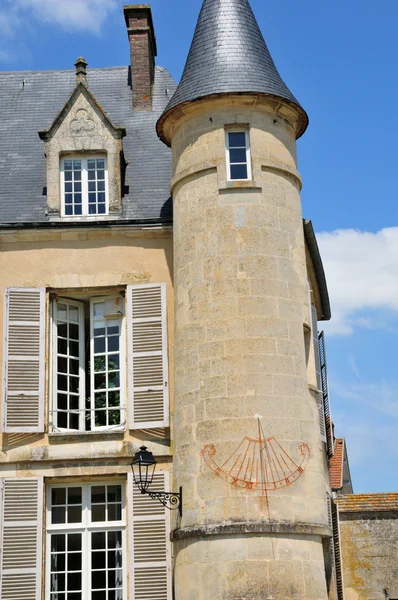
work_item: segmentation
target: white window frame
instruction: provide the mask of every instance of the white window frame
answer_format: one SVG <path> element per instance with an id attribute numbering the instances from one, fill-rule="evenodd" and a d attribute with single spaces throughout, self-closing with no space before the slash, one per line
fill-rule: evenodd
<path id="1" fill-rule="evenodd" d="M 126 481 L 121 479 L 113 481 L 94 481 L 89 483 L 73 482 L 46 486 L 46 549 L 45 600 L 51 600 L 51 535 L 59 533 L 82 533 L 82 600 L 91 600 L 91 595 L 91 533 L 95 531 L 103 531 L 122 530 L 122 559 L 123 581 L 123 600 L 128 600 L 127 587 L 127 573 L 128 569 L 127 558 L 126 487 Z M 72 487 L 82 487 L 82 523 L 51 524 L 51 491 L 55 488 L 69 488 Z M 122 519 L 117 521 L 92 522 L 90 517 L 91 513 L 91 505 L 90 494 L 91 488 L 103 485 L 121 485 Z"/>
<path id="2" fill-rule="evenodd" d="M 105 302 L 113 299 L 120 298 L 120 296 L 114 295 L 99 297 L 92 297 L 90 300 L 90 360 L 92 367 L 90 371 L 91 405 L 91 431 L 121 431 L 125 430 L 127 421 L 126 392 L 126 372 L 127 362 L 126 333 L 125 312 L 124 308 L 126 301 L 123 297 L 123 311 L 120 317 L 119 353 L 120 365 L 120 409 L 121 421 L 120 425 L 99 427 L 95 427 L 95 411 L 92 409 L 95 407 L 94 388 L 94 308 L 94 304 L 100 302 Z M 125 417 L 122 419 L 123 413 Z"/>
<path id="3" fill-rule="evenodd" d="M 85 433 L 113 431 L 125 431 L 127 421 L 126 388 L 127 351 L 126 340 L 126 322 L 125 309 L 126 299 L 117 294 L 111 294 L 104 296 L 91 296 L 90 301 L 90 342 L 89 351 L 91 364 L 93 364 L 94 347 L 93 324 L 93 304 L 99 302 L 121 298 L 123 309 L 120 319 L 119 351 L 120 359 L 120 405 L 121 421 L 120 425 L 99 427 L 95 427 L 94 410 L 91 410 L 91 428 L 86 431 L 85 426 L 85 416 L 90 409 L 86 407 L 86 394 L 85 378 L 86 372 L 85 333 L 84 310 L 85 304 L 79 300 L 69 299 L 59 296 L 53 300 L 51 314 L 51 351 L 52 355 L 51 362 L 50 383 L 51 395 L 49 424 L 51 433 Z M 79 308 L 79 327 L 83 333 L 80 337 L 80 367 L 79 371 L 80 379 L 79 409 L 80 413 L 79 422 L 79 430 L 60 428 L 55 425 L 54 412 L 57 408 L 57 362 L 58 358 L 57 337 L 57 303 L 72 305 Z M 94 403 L 93 391 L 94 387 L 94 367 L 90 371 L 91 391 L 91 399 L 90 408 L 93 409 Z"/>
<path id="4" fill-rule="evenodd" d="M 105 217 L 109 215 L 109 189 L 108 164 L 107 155 L 105 154 L 91 155 L 65 155 L 61 157 L 60 164 L 61 194 L 61 216 L 67 219 L 78 220 L 85 218 L 96 219 Z M 82 163 L 82 215 L 66 215 L 65 210 L 65 181 L 64 162 L 73 160 L 80 160 Z M 99 214 L 89 214 L 88 195 L 88 176 L 87 161 L 99 159 L 104 160 L 105 172 L 105 213 Z"/>
<path id="5" fill-rule="evenodd" d="M 252 178 L 251 160 L 250 143 L 250 139 L 249 130 L 245 128 L 237 128 L 235 129 L 226 129 L 225 132 L 226 161 L 227 171 L 227 180 L 232 182 L 237 181 L 250 181 Z M 246 163 L 232 163 L 235 164 L 246 164 L 247 168 L 247 178 L 243 179 L 232 179 L 231 174 L 230 149 L 229 136 L 232 133 L 245 133 L 246 153 Z M 233 150 L 236 147 L 232 147 Z"/>
<path id="6" fill-rule="evenodd" d="M 84 313 L 84 304 L 76 300 L 65 299 L 61 297 L 56 297 L 52 304 L 52 343 L 51 380 L 52 398 L 50 416 L 50 430 L 55 431 L 66 432 L 85 431 L 85 398 L 86 394 L 85 385 L 85 364 Z M 54 424 L 56 420 L 55 416 L 57 408 L 57 391 L 58 349 L 58 336 L 57 307 L 58 304 L 64 304 L 78 308 L 79 314 L 79 327 L 83 335 L 80 335 L 79 346 L 79 375 L 80 381 L 79 392 L 79 429 L 60 428 Z"/>

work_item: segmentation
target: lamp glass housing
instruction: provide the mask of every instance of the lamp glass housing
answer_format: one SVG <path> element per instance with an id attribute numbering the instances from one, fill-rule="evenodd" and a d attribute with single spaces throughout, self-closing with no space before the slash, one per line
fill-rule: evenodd
<path id="1" fill-rule="evenodd" d="M 134 480 L 136 484 L 139 488 L 142 494 L 145 494 L 152 482 L 157 462 L 152 453 L 148 450 L 146 446 L 142 446 L 138 452 L 134 456 L 131 464 Z"/>

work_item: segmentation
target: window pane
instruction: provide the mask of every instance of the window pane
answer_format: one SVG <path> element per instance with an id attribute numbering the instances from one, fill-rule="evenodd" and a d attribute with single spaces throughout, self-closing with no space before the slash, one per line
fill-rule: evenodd
<path id="1" fill-rule="evenodd" d="M 108 351 L 113 352 L 119 351 L 119 337 L 113 336 L 108 338 Z"/>
<path id="2" fill-rule="evenodd" d="M 74 505 L 78 504 L 82 505 L 82 488 L 80 487 L 69 487 L 68 490 L 68 504 L 72 504 Z"/>
<path id="3" fill-rule="evenodd" d="M 232 147 L 246 147 L 246 136 L 245 132 L 231 132 L 228 134 L 229 140 L 229 146 Z"/>
<path id="4" fill-rule="evenodd" d="M 82 508 L 79 506 L 68 506 L 68 523 L 80 523 L 82 520 Z"/>
<path id="5" fill-rule="evenodd" d="M 106 205 L 104 204 L 98 204 L 98 214 L 105 214 L 106 212 Z"/>
<path id="6" fill-rule="evenodd" d="M 106 393 L 96 393 L 95 396 L 95 408 L 98 409 L 102 408 L 106 408 Z"/>
<path id="7" fill-rule="evenodd" d="M 94 532 L 96 533 L 92 533 L 92 547 L 94 550 L 97 549 L 105 549 L 106 547 L 106 536 L 105 532 Z"/>
<path id="8" fill-rule="evenodd" d="M 91 502 L 94 503 L 105 503 L 106 501 L 106 487 L 104 486 L 93 486 L 91 489 Z"/>
<path id="9" fill-rule="evenodd" d="M 120 382 L 119 373 L 117 372 L 112 372 L 108 374 L 108 388 L 117 388 L 120 386 Z"/>
<path id="10" fill-rule="evenodd" d="M 106 369 L 106 357 L 104 356 L 96 356 L 94 360 L 94 371 L 97 372 L 104 372 Z"/>
<path id="11" fill-rule="evenodd" d="M 57 363 L 58 372 L 63 373 L 67 373 L 68 371 L 68 363 L 67 358 L 63 357 L 58 357 L 58 365 Z"/>
<path id="12" fill-rule="evenodd" d="M 120 392 L 109 392 L 108 397 L 108 403 L 109 407 L 116 407 L 120 406 Z"/>
<path id="13" fill-rule="evenodd" d="M 230 150 L 230 162 L 233 163 L 246 163 L 246 149 L 234 149 Z"/>
<path id="14" fill-rule="evenodd" d="M 68 534 L 68 551 L 70 552 L 81 551 L 81 534 Z"/>
<path id="15" fill-rule="evenodd" d="M 65 554 L 63 553 L 52 553 L 51 558 L 51 570 L 52 572 L 65 571 Z"/>
<path id="16" fill-rule="evenodd" d="M 106 593 L 106 591 L 97 591 L 92 593 L 92 600 L 107 600 Z"/>
<path id="17" fill-rule="evenodd" d="M 107 414 L 105 410 L 95 411 L 95 426 L 98 427 L 105 427 L 107 424 Z"/>
<path id="18" fill-rule="evenodd" d="M 231 179 L 234 180 L 242 180 L 247 179 L 247 174 L 248 176 L 247 169 L 247 165 L 231 165 Z"/>
<path id="19" fill-rule="evenodd" d="M 106 375 L 104 374 L 96 374 L 94 378 L 94 381 L 95 389 L 102 389 L 106 388 Z"/>
<path id="20" fill-rule="evenodd" d="M 104 551 L 98 552 L 93 552 L 92 555 L 92 569 L 104 569 L 106 566 L 106 554 L 105 549 Z"/>
<path id="21" fill-rule="evenodd" d="M 52 524 L 61 524 L 66 522 L 66 507 L 53 507 L 52 510 Z"/>
<path id="22" fill-rule="evenodd" d="M 99 316 L 103 316 L 105 313 L 105 302 L 98 302 L 94 303 L 94 315 L 95 317 Z"/>
<path id="23" fill-rule="evenodd" d="M 64 552 L 65 550 L 65 536 L 66 535 L 62 534 L 51 535 L 51 552 Z"/>
<path id="24" fill-rule="evenodd" d="M 121 548 L 122 544 L 122 532 L 120 531 L 110 531 L 108 534 L 108 548 Z"/>
<path id="25" fill-rule="evenodd" d="M 70 571 L 77 571 L 81 570 L 82 566 L 82 557 L 81 553 L 69 553 L 68 555 L 67 566 L 67 570 Z"/>
<path id="26" fill-rule="evenodd" d="M 52 491 L 52 505 L 65 505 L 66 503 L 66 488 L 53 488 Z"/>
<path id="27" fill-rule="evenodd" d="M 100 169 L 104 169 L 105 167 L 105 161 L 102 159 L 97 159 L 97 168 Z"/>
<path id="28" fill-rule="evenodd" d="M 68 590 L 81 590 L 82 584 L 82 580 L 81 573 L 77 572 L 75 573 L 68 574 L 67 578 L 67 582 Z"/>
<path id="29" fill-rule="evenodd" d="M 93 571 L 92 574 L 92 590 L 104 588 L 106 587 L 106 572 L 104 571 Z"/>
<path id="30" fill-rule="evenodd" d="M 121 506 L 120 504 L 110 504 L 108 507 L 108 521 L 120 521 L 122 517 L 122 513 Z"/>

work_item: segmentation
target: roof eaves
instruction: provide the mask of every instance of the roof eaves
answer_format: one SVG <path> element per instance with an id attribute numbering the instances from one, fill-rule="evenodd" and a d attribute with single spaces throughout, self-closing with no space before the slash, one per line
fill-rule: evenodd
<path id="1" fill-rule="evenodd" d="M 331 313 L 330 302 L 325 274 L 321 257 L 313 226 L 311 220 L 303 220 L 304 232 L 305 238 L 313 263 L 321 301 L 322 314 L 320 320 L 327 321 L 331 319 Z"/>

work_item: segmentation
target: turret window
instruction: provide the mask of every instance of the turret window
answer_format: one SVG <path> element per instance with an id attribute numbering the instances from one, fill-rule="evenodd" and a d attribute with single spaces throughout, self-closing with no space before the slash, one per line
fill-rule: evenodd
<path id="1" fill-rule="evenodd" d="M 226 131 L 227 168 L 228 175 L 228 180 L 247 180 L 251 179 L 250 157 L 249 134 L 247 130 Z"/>
<path id="2" fill-rule="evenodd" d="M 81 157 L 64 157 L 61 162 L 62 216 L 67 217 L 95 216 L 108 214 L 108 183 L 107 162 L 105 156 Z"/>

